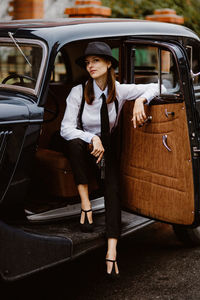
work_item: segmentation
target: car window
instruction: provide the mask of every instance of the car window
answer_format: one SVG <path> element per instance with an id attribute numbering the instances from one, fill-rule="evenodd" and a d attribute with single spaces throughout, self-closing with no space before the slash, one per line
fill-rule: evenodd
<path id="1" fill-rule="evenodd" d="M 188 58 L 190 66 L 190 68 L 193 74 L 194 74 L 193 81 L 194 86 L 199 86 L 200 84 L 200 73 L 199 75 L 200 69 L 200 49 L 198 44 L 190 42 L 190 45 L 187 45 L 186 49 L 187 51 Z"/>
<path id="2" fill-rule="evenodd" d="M 112 55 L 118 62 L 119 60 L 119 47 L 116 47 L 112 48 Z M 118 66 L 115 70 L 116 80 L 120 81 L 119 74 L 119 68 Z"/>
<path id="3" fill-rule="evenodd" d="M 12 89 L 31 92 L 36 94 L 36 87 L 38 90 L 39 80 L 41 77 L 42 67 L 42 63 L 44 56 L 44 48 L 39 44 L 32 44 L 21 42 L 17 42 L 18 48 L 13 42 L 6 43 L 0 41 L 0 88 Z"/>
<path id="4" fill-rule="evenodd" d="M 59 51 L 55 59 L 54 68 L 51 75 L 51 82 L 62 82 L 67 80 L 68 78 L 68 74 L 67 70 L 62 53 L 60 52 Z"/>
<path id="5" fill-rule="evenodd" d="M 134 72 L 133 76 L 135 83 L 156 83 L 160 81 L 166 88 L 168 94 L 173 94 L 179 92 L 179 81 L 177 67 L 173 55 L 170 51 L 156 47 L 147 45 L 134 45 L 133 66 L 133 72 Z"/>
<path id="6" fill-rule="evenodd" d="M 190 70 L 192 76 L 192 80 L 194 89 L 194 94 L 196 102 L 200 103 L 200 50 L 199 43 L 192 39 L 188 39 L 186 45 L 186 50 L 189 64 Z M 197 106 L 198 112 L 199 110 L 199 106 Z"/>

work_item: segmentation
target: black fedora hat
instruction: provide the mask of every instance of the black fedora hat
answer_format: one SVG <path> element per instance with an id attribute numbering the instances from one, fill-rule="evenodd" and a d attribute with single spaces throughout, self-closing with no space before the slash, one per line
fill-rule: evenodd
<path id="1" fill-rule="evenodd" d="M 79 57 L 76 61 L 77 64 L 82 67 L 85 68 L 85 58 L 88 56 L 93 55 L 97 56 L 104 57 L 111 61 L 113 68 L 116 68 L 118 65 L 118 61 L 112 56 L 112 52 L 110 46 L 103 42 L 99 42 L 95 41 L 97 42 L 92 42 L 88 43 L 83 56 Z"/>

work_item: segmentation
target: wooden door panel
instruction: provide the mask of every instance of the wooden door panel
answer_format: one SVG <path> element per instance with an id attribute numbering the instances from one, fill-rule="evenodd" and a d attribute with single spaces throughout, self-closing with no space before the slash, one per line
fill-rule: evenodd
<path id="1" fill-rule="evenodd" d="M 152 116 L 152 122 L 147 124 L 142 127 L 133 129 L 131 122 L 133 102 L 127 102 L 124 107 L 123 118 L 122 141 L 123 139 L 121 162 L 122 195 L 123 199 L 123 206 L 140 214 L 164 221 L 180 224 L 192 224 L 194 220 L 194 199 L 193 176 L 191 155 L 186 117 L 185 107 L 184 103 L 176 103 L 150 106 L 146 106 L 146 114 Z M 167 134 L 167 144 L 171 150 L 171 152 L 167 150 L 163 143 L 163 136 Z M 170 115 L 168 119 L 165 114 L 165 108 L 169 112 L 174 112 L 174 116 Z"/>

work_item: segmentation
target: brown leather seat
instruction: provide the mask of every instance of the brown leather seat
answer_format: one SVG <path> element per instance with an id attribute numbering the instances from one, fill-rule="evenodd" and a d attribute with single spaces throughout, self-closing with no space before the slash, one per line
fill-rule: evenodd
<path id="1" fill-rule="evenodd" d="M 70 91 L 70 87 L 62 86 L 57 86 L 53 86 L 59 108 L 59 113 L 56 119 L 50 122 L 44 123 L 42 127 L 42 132 L 39 141 L 39 146 L 36 155 L 36 164 L 37 176 L 43 186 L 48 192 L 51 195 L 59 197 L 73 197 L 78 195 L 77 188 L 74 181 L 73 175 L 70 164 L 68 160 L 63 153 L 50 149 L 50 144 L 52 144 L 52 139 L 56 132 L 60 132 L 60 126 L 65 110 L 67 93 Z M 45 107 L 51 110 L 55 110 L 55 104 L 49 96 Z M 89 187 L 89 191 L 93 191 L 98 189 L 97 181 L 93 181 Z"/>
<path id="2" fill-rule="evenodd" d="M 61 152 L 57 152 L 53 150 L 43 148 L 39 148 L 36 155 L 37 161 L 37 167 L 40 179 L 42 180 L 48 190 L 48 193 L 54 196 L 63 197 L 72 197 L 78 195 L 78 192 L 74 180 L 71 168 L 68 159 Z"/>

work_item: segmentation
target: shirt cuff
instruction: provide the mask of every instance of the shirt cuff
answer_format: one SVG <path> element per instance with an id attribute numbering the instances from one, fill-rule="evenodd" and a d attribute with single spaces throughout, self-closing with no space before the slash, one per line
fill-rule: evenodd
<path id="1" fill-rule="evenodd" d="M 154 89 L 153 93 L 149 94 L 151 93 L 148 91 L 143 94 L 142 97 L 146 98 L 147 101 L 146 104 L 149 104 L 152 99 L 160 94 L 159 91 L 159 87 L 158 85 L 156 92 Z M 161 88 L 161 94 L 165 94 L 167 90 L 166 89 L 164 85 L 162 83 Z"/>
<path id="2" fill-rule="evenodd" d="M 84 132 L 84 141 L 88 143 L 91 143 L 92 139 L 92 138 L 96 135 L 88 132 Z"/>
<path id="3" fill-rule="evenodd" d="M 147 102 L 143 103 L 147 105 L 151 102 L 150 101 L 154 98 L 154 96 L 150 96 L 147 94 L 146 96 L 145 94 L 141 96 L 145 98 Z"/>

